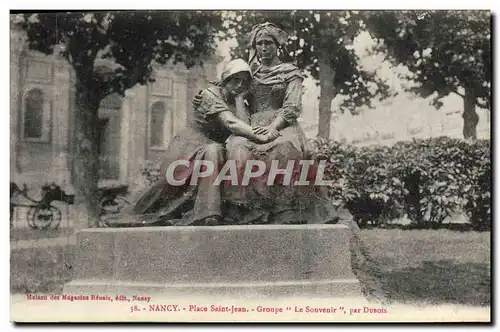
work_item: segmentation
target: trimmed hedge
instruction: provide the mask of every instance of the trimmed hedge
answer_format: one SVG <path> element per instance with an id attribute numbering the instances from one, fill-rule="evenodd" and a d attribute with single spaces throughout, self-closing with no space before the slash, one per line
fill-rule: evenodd
<path id="1" fill-rule="evenodd" d="M 360 226 L 366 225 L 368 221 L 378 224 L 394 219 L 404 214 L 418 227 L 427 228 L 438 227 L 455 210 L 463 210 L 474 227 L 479 230 L 491 229 L 491 152 L 489 140 L 468 141 L 446 137 L 439 137 L 420 140 L 399 142 L 390 147 L 384 146 L 363 147 L 359 148 L 335 142 L 326 142 L 322 140 L 313 141 L 316 151 L 330 156 L 330 162 L 328 176 L 337 183 L 331 190 L 333 201 L 342 204 L 348 209 Z"/>

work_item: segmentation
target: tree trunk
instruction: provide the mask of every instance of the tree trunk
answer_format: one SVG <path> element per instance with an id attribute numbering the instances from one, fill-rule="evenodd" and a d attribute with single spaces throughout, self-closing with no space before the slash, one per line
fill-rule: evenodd
<path id="1" fill-rule="evenodd" d="M 98 112 L 100 102 L 83 84 L 76 83 L 76 102 L 74 134 L 74 153 L 72 162 L 73 170 L 73 181 L 75 186 L 77 197 L 77 203 L 79 212 L 77 217 L 76 224 L 78 229 L 92 227 L 96 227 L 98 223 L 100 210 L 99 202 L 98 187 L 99 154 L 98 149 L 99 145 L 98 134 L 99 123 Z"/>
<path id="2" fill-rule="evenodd" d="M 321 52 L 319 62 L 320 97 L 319 110 L 318 137 L 328 140 L 330 139 L 331 114 L 331 103 L 335 95 L 333 80 L 335 74 L 331 66 L 327 52 Z"/>
<path id="3" fill-rule="evenodd" d="M 470 87 L 465 87 L 464 104 L 464 111 L 462 116 L 464 121 L 463 130 L 463 134 L 465 139 L 470 139 L 474 140 L 477 139 L 477 133 L 476 129 L 479 119 L 475 109 L 476 101 L 476 97 L 474 91 L 474 89 Z"/>

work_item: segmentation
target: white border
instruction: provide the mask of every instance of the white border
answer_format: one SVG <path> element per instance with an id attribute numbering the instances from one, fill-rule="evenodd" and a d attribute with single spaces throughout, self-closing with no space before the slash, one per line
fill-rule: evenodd
<path id="1" fill-rule="evenodd" d="M 203 2 L 187 1 L 178 2 L 164 1 L 151 2 L 125 1 L 87 0 L 85 3 L 88 8 L 97 9 L 217 9 L 225 8 L 240 9 L 284 9 L 292 7 L 296 9 L 326 9 L 325 4 L 331 9 L 345 9 L 345 5 L 349 5 L 349 9 L 479 9 L 491 9 L 497 14 L 498 2 L 479 0 L 473 1 L 456 0 L 452 2 L 440 2 L 433 0 L 425 0 L 410 2 L 387 0 L 374 2 L 368 1 L 352 0 L 348 2 L 328 2 L 317 0 L 312 0 L 296 2 L 292 5 L 289 0 L 261 1 L 236 1 L 232 0 Z M 3 19 L 5 23 L 4 27 L 1 31 L 4 58 L 2 96 L 3 105 L 0 122 L 4 126 L 4 130 L 0 130 L 2 137 L 0 155 L 9 156 L 9 147 L 8 143 L 10 103 L 8 72 L 9 55 L 7 55 L 9 40 L 8 16 L 4 14 Z M 13 5 L 17 9 L 81 9 L 81 4 L 77 2 L 59 1 L 42 2 L 43 8 L 38 1 L 30 1 L 18 0 Z M 6 189 L 0 192 L 2 205 L 4 209 L 2 225 L 6 228 L 1 233 L 4 238 L 0 266 L 4 267 L 9 266 L 9 254 L 10 250 L 7 206 L 9 198 Z M 9 330 L 14 329 L 13 325 L 9 323 L 9 269 L 4 268 L 2 287 L 2 324 Z M 2 182 L 6 186 L 9 171 L 6 160 L 2 165 Z M 177 327 L 168 326 L 169 330 L 179 330 L 188 326 Z M 36 327 L 42 330 L 50 330 L 52 326 Z M 496 97 L 498 81 L 495 80 L 495 86 L 494 97 Z M 370 328 L 357 326 L 355 330 L 362 330 Z M 495 29 L 495 43 L 498 43 L 498 34 Z M 270 330 L 272 326 L 263 328 L 259 325 L 259 329 Z M 329 329 L 336 327 L 327 325 L 322 327 Z M 27 331 L 35 327 L 25 327 Z M 494 203 L 498 203 L 498 194 Z M 63 328 L 69 331 L 72 327 Z M 495 252 L 495 257 L 498 257 L 498 252 Z M 279 329 L 289 329 L 283 326 Z M 307 327 L 299 326 L 301 330 Z M 498 52 L 495 56 L 496 62 Z M 496 156 L 498 151 L 494 150 Z M 417 327 L 421 329 L 426 326 Z M 469 326 L 471 330 L 476 329 Z M 103 329 L 103 326 L 96 329 Z M 496 121 L 500 117 L 496 116 Z"/>
<path id="2" fill-rule="evenodd" d="M 317 0 L 312 0 L 296 2 L 292 3 L 286 0 L 264 1 L 239 1 L 229 0 L 207 1 L 187 1 L 177 2 L 155 1 L 142 2 L 136 1 L 127 1 L 92 0 L 84 2 L 88 8 L 97 9 L 185 9 L 269 9 L 285 10 L 296 9 L 373 9 L 482 9 L 493 9 L 493 1 L 484 0 L 471 2 L 463 0 L 457 0 L 452 2 L 425 0 L 411 2 L 407 1 L 381 0 L 376 1 L 358 0 L 352 0 L 348 2 L 328 2 Z M 41 7 L 38 1 L 34 0 L 28 1 L 25 0 L 15 1 L 15 9 L 25 9 L 30 10 L 34 8 L 38 10 L 43 9 L 59 9 L 63 8 L 66 10 L 76 9 L 81 10 L 82 6 L 75 3 L 59 0 L 45 1 Z"/>

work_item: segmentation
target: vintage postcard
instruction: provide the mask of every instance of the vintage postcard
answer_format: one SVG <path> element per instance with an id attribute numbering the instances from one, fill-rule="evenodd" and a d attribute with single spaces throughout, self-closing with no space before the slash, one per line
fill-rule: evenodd
<path id="1" fill-rule="evenodd" d="M 491 147 L 492 13 L 485 10 L 356 11 L 352 10 L 205 10 L 193 11 L 153 10 L 10 12 L 10 320 L 16 322 L 491 322 Z"/>

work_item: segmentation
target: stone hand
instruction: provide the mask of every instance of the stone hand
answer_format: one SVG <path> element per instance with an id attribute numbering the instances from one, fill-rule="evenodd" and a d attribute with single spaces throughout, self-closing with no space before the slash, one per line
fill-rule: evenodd
<path id="1" fill-rule="evenodd" d="M 272 126 L 269 126 L 265 128 L 270 136 L 277 138 L 280 136 L 282 136 L 282 133 L 276 129 L 276 128 Z"/>
<path id="2" fill-rule="evenodd" d="M 252 128 L 255 134 L 265 135 L 269 135 L 275 139 L 283 134 L 280 133 L 280 132 L 273 127 L 271 126 L 263 127 L 259 126 L 255 126 Z"/>
<path id="3" fill-rule="evenodd" d="M 280 136 L 275 136 L 268 134 L 264 135 L 257 135 L 257 139 L 260 144 L 263 144 L 271 142 L 275 140 L 275 139 Z"/>
<path id="4" fill-rule="evenodd" d="M 255 126 L 251 128 L 256 135 L 267 135 L 269 133 L 267 129 L 267 128 L 259 126 Z"/>

